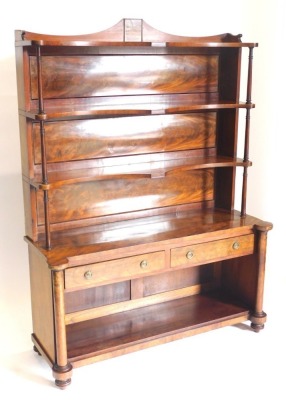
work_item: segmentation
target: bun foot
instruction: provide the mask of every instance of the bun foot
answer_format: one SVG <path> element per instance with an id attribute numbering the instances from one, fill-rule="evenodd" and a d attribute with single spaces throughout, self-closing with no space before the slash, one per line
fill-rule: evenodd
<path id="1" fill-rule="evenodd" d="M 64 380 L 60 380 L 56 379 L 55 382 L 56 386 L 60 388 L 62 390 L 63 390 L 68 386 L 71 384 L 71 378 Z"/>
<path id="2" fill-rule="evenodd" d="M 58 366 L 56 363 L 53 367 L 53 375 L 55 379 L 55 385 L 61 389 L 64 389 L 71 384 L 72 367 L 73 366 L 69 363 L 68 362 L 66 366 Z"/>
<path id="3" fill-rule="evenodd" d="M 264 324 L 266 321 L 266 317 L 267 317 L 266 313 L 262 311 L 263 312 L 257 313 L 253 313 L 250 317 L 251 323 L 251 327 L 255 332 L 259 332 L 260 330 L 264 329 Z"/>
<path id="4" fill-rule="evenodd" d="M 41 356 L 41 354 L 36 346 L 34 344 L 33 349 L 39 356 Z"/>

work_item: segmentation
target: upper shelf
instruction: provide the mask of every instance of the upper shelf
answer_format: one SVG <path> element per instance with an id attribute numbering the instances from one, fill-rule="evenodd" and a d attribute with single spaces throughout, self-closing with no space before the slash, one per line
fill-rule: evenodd
<path id="1" fill-rule="evenodd" d="M 131 46 L 179 47 L 256 47 L 258 43 L 241 43 L 241 35 L 234 35 L 227 33 L 219 35 L 200 37 L 192 37 L 180 36 L 169 34 L 156 30 L 141 19 L 123 19 L 112 27 L 103 31 L 92 34 L 67 36 L 61 35 L 49 35 L 17 30 L 15 32 L 15 36 L 16 46 L 29 46 L 33 45 L 42 46 L 123 46 L 129 47 Z"/>
<path id="2" fill-rule="evenodd" d="M 126 104 L 122 107 L 117 105 L 103 106 L 86 107 L 86 105 L 73 106 L 67 105 L 59 107 L 46 107 L 44 113 L 39 113 L 38 110 L 32 110 L 28 111 L 20 110 L 19 113 L 33 120 L 42 121 L 66 119 L 73 119 L 93 117 L 107 117 L 124 116 L 157 115 L 187 113 L 192 111 L 226 109 L 235 109 L 242 108 L 247 109 L 255 107 L 255 104 L 251 103 L 241 102 L 216 101 L 216 102 L 181 105 L 174 105 L 165 109 L 163 104 L 129 104 L 131 105 Z"/>

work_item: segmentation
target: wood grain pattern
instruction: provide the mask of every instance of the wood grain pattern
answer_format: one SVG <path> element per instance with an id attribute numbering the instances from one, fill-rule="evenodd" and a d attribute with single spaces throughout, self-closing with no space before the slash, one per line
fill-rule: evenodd
<path id="1" fill-rule="evenodd" d="M 181 115 L 167 115 L 139 117 L 125 117 L 118 119 L 101 119 L 49 122 L 45 124 L 47 162 L 54 163 L 67 161 L 107 157 L 116 157 L 125 155 L 164 152 L 214 147 L 216 142 L 216 112 Z M 38 165 L 41 161 L 39 123 L 33 123 L 34 161 Z"/>
<path id="2" fill-rule="evenodd" d="M 65 309 L 67 314 L 81 311 L 86 309 L 105 306 L 109 304 L 115 304 L 119 302 L 126 301 L 130 299 L 130 282 L 128 281 L 121 282 L 97 287 L 87 288 L 83 290 L 79 290 L 75 293 L 65 291 Z"/>
<path id="3" fill-rule="evenodd" d="M 213 198 L 213 170 L 195 170 L 179 175 L 159 179 L 132 179 L 132 175 L 127 179 L 123 179 L 89 182 L 67 185 L 54 190 L 49 193 L 50 204 L 49 210 L 51 223 L 80 219 L 133 211 L 149 208 L 164 207 L 173 205 L 212 200 Z M 44 214 L 43 209 L 42 192 L 37 192 L 38 212 L 38 218 L 39 224 L 44 224 Z M 65 206 L 69 204 L 69 209 Z"/>
<path id="4" fill-rule="evenodd" d="M 46 257 L 51 268 L 56 268 L 62 264 L 66 265 L 68 256 L 70 266 L 75 266 L 103 261 L 107 258 L 121 258 L 123 249 L 126 256 L 146 252 L 146 248 L 156 251 L 160 250 L 166 246 L 179 247 L 238 236 L 252 234 L 255 225 L 262 221 L 254 217 L 248 216 L 242 222 L 239 212 L 229 213 L 225 211 L 211 208 L 209 209 L 187 210 L 168 214 L 156 215 L 143 218 L 133 218 L 112 223 L 87 226 L 68 231 L 68 235 L 65 229 L 55 232 L 52 238 L 55 244 L 51 250 L 46 251 L 44 241 L 36 244 Z"/>
<path id="5" fill-rule="evenodd" d="M 72 367 L 82 365 L 225 326 L 250 320 L 252 329 L 258 331 L 264 327 L 263 294 L 265 271 L 266 235 L 273 225 L 246 214 L 246 170 L 251 166 L 249 116 L 254 105 L 251 98 L 252 54 L 258 43 L 241 43 L 241 35 L 224 34 L 208 37 L 182 37 L 157 31 L 142 20 L 125 19 L 105 31 L 93 34 L 66 36 L 17 31 L 15 36 L 26 232 L 30 255 L 32 307 L 34 332 L 32 338 L 36 347 L 52 367 L 56 385 L 65 388 L 70 382 Z M 240 77 L 243 46 L 249 48 L 248 78 L 246 102 L 240 102 Z M 245 169 L 242 197 L 242 215 L 234 209 L 236 173 L 239 166 Z M 237 152 L 239 111 L 242 107 L 246 112 L 246 123 L 243 160 Z"/>
<path id="6" fill-rule="evenodd" d="M 112 315 L 67 326 L 68 355 L 70 359 L 83 357 L 103 353 L 108 349 L 109 351 L 127 347 L 153 339 L 158 338 L 162 338 L 173 333 L 183 332 L 200 326 L 201 327 L 215 322 L 218 323 L 230 318 L 248 315 L 249 311 L 244 307 L 210 297 L 195 295 L 193 296 L 147 307 Z"/>
<path id="7" fill-rule="evenodd" d="M 178 266 L 189 265 L 187 266 L 204 264 L 208 262 L 215 261 L 222 259 L 234 258 L 250 254 L 254 252 L 254 234 L 241 236 L 222 240 L 212 241 L 202 244 L 198 244 L 171 249 L 171 267 L 177 268 Z"/>
<path id="8" fill-rule="evenodd" d="M 43 93 L 44 98 L 76 98 L 81 97 L 128 95 L 141 94 L 170 93 L 209 92 L 217 92 L 218 84 L 218 57 L 214 55 L 207 56 L 203 55 L 165 56 L 142 55 L 138 56 L 119 56 L 115 55 L 110 57 L 94 56 L 87 56 L 83 57 L 77 56 L 42 56 L 42 71 Z M 36 57 L 30 56 L 31 80 L 31 93 L 32 99 L 38 99 Z M 49 79 L 52 73 L 54 79 Z"/>
<path id="9" fill-rule="evenodd" d="M 208 292 L 217 289 L 217 285 L 213 282 L 208 283 L 200 284 L 185 287 L 181 289 L 171 290 L 157 294 L 122 302 L 84 310 L 83 311 L 73 312 L 66 314 L 65 320 L 67 325 L 85 321 L 90 320 L 101 317 L 131 310 L 169 301 L 186 297 L 198 294 L 204 292 Z M 69 293 L 75 297 L 77 293 Z"/>
<path id="10" fill-rule="evenodd" d="M 32 309 L 33 325 L 33 333 L 44 350 L 46 355 L 52 363 L 56 361 L 56 351 L 54 343 L 55 335 L 53 309 L 53 301 L 52 286 L 51 271 L 48 269 L 47 264 L 41 255 L 33 246 L 29 246 L 29 254 L 30 276 Z"/>
<path id="11" fill-rule="evenodd" d="M 165 262 L 165 255 L 163 251 L 159 252 L 149 253 L 130 257 L 107 261 L 102 263 L 90 264 L 84 266 L 73 268 L 68 268 L 65 272 L 65 285 L 66 289 L 71 289 L 93 287 L 103 285 L 112 282 L 123 281 L 142 276 L 160 272 L 166 269 Z M 89 273 L 89 279 L 86 279 L 86 273 Z"/>
<path id="12" fill-rule="evenodd" d="M 188 286 L 197 285 L 204 285 L 208 283 L 214 283 L 214 268 L 212 264 L 206 265 L 200 268 L 195 267 L 179 270 L 174 270 L 160 274 L 159 278 L 158 280 L 158 276 L 151 276 L 143 277 L 143 295 L 148 296 L 160 293 L 181 289 Z"/>
<path id="13" fill-rule="evenodd" d="M 213 47 L 230 47 L 257 46 L 257 43 L 245 43 L 241 42 L 241 34 L 235 35 L 228 33 L 217 35 L 198 37 L 192 37 L 175 35 L 160 31 L 154 28 L 141 19 L 134 19 L 124 18 L 113 26 L 102 31 L 90 34 L 72 35 L 67 36 L 42 34 L 26 31 L 15 30 L 16 46 L 25 46 L 33 44 L 43 46 L 128 46 L 148 46 L 163 47 L 167 46 L 198 47 L 202 48 Z"/>

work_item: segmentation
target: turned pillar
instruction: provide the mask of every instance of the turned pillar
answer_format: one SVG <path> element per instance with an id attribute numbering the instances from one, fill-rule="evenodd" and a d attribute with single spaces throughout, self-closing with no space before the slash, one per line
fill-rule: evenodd
<path id="1" fill-rule="evenodd" d="M 68 362 L 67 355 L 67 347 L 66 334 L 65 317 L 64 294 L 64 271 L 53 271 L 53 294 L 55 326 L 55 338 L 56 358 L 56 362 L 53 366 L 53 376 L 54 376 L 56 385 L 62 389 L 63 389 L 71 383 L 72 365 Z"/>
<path id="2" fill-rule="evenodd" d="M 272 224 L 266 222 L 265 225 L 255 226 L 255 228 L 258 234 L 257 249 L 258 264 L 257 285 L 256 297 L 255 302 L 255 306 L 253 311 L 250 316 L 251 324 L 252 329 L 257 332 L 264 328 L 264 324 L 266 320 L 266 314 L 263 310 L 263 301 L 264 287 L 265 269 L 266 255 L 267 235 L 268 231 L 272 229 Z"/>

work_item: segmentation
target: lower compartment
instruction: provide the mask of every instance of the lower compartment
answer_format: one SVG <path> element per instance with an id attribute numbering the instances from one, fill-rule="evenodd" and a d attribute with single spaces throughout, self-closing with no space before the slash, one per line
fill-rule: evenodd
<path id="1" fill-rule="evenodd" d="M 83 364 L 94 361 L 125 353 L 140 348 L 149 347 L 152 343 L 157 344 L 198 333 L 223 326 L 245 321 L 249 318 L 249 309 L 243 305 L 223 296 L 208 293 L 204 295 L 200 294 L 140 308 L 73 324 L 67 326 L 67 337 L 68 359 L 73 363 Z"/>

